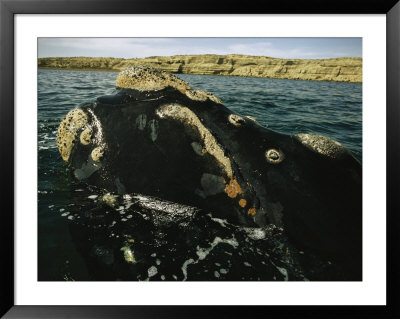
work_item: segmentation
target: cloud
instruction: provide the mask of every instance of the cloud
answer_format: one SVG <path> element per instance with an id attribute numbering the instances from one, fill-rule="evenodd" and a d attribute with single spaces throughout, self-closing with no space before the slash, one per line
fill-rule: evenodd
<path id="1" fill-rule="evenodd" d="M 285 39 L 281 38 L 193 38 L 39 38 L 39 57 L 60 56 L 78 56 L 109 57 L 132 58 L 138 57 L 182 55 L 189 54 L 239 54 L 293 59 L 298 58 L 304 58 L 308 59 L 333 57 L 354 56 L 353 51 L 345 52 L 350 49 L 346 46 L 339 47 L 328 39 L 323 42 L 317 39 L 310 40 L 306 38 Z"/>
<path id="2" fill-rule="evenodd" d="M 106 56 L 130 58 L 138 57 L 159 56 L 181 55 L 188 54 L 226 54 L 226 50 L 211 47 L 204 44 L 196 46 L 192 45 L 195 40 L 186 38 L 43 38 L 39 40 L 39 57 L 52 56 Z"/>
<path id="3" fill-rule="evenodd" d="M 141 57 L 155 55 L 154 52 L 163 51 L 165 47 L 174 47 L 175 39 L 169 38 L 43 38 L 39 40 L 39 56 L 50 56 L 46 54 L 56 54 L 59 56 L 63 56 L 59 54 L 68 54 L 68 56 L 102 56 L 123 57 L 127 58 L 136 57 Z"/>
<path id="4" fill-rule="evenodd" d="M 315 52 L 315 50 L 306 47 L 302 47 L 287 49 L 278 48 L 278 47 L 270 42 L 257 42 L 252 44 L 237 44 L 229 46 L 230 53 L 231 53 L 260 56 L 266 56 L 280 58 L 287 58 L 291 59 L 300 58 L 318 58 L 321 56 L 321 52 Z"/>

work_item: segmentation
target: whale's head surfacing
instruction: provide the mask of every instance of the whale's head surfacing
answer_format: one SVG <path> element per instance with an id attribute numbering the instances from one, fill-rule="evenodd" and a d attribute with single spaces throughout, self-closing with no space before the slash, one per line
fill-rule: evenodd
<path id="1" fill-rule="evenodd" d="M 59 126 L 57 142 L 62 159 L 68 163 L 75 178 L 119 194 L 128 193 L 140 193 L 201 208 L 218 216 L 237 223 L 256 227 L 273 224 L 284 229 L 293 243 L 305 249 L 309 249 L 338 260 L 347 260 L 357 277 L 361 276 L 361 226 L 362 184 L 361 165 L 344 146 L 329 138 L 306 133 L 289 136 L 274 132 L 261 126 L 252 117 L 242 117 L 232 112 L 216 97 L 204 91 L 193 89 L 184 81 L 170 74 L 147 67 L 135 66 L 122 71 L 117 78 L 116 85 L 118 90 L 115 95 L 99 97 L 95 103 L 90 103 L 69 112 Z"/>

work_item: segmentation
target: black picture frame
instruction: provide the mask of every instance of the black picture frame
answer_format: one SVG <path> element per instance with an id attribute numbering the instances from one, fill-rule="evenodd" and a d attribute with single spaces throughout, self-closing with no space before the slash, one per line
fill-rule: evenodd
<path id="1" fill-rule="evenodd" d="M 207 316 L 224 317 L 230 316 L 233 311 L 236 316 L 254 315 L 254 311 L 265 316 L 277 316 L 292 315 L 298 317 L 320 316 L 345 318 L 363 314 L 381 318 L 400 317 L 398 288 L 399 280 L 398 244 L 399 242 L 399 170 L 400 102 L 400 67 L 399 63 L 400 51 L 400 3 L 396 0 L 347 0 L 328 0 L 266 1 L 262 4 L 247 0 L 245 5 L 205 0 L 201 2 L 191 3 L 187 1 L 139 0 L 134 1 L 120 0 L 46 0 L 0 0 L 0 154 L 0 180 L 3 186 L 0 193 L 1 211 L 1 226 L 0 236 L 2 245 L 0 283 L 1 296 L 0 301 L 0 314 L 6 318 L 126 318 L 178 317 L 203 318 Z M 387 23 L 387 106 L 386 156 L 387 174 L 387 306 L 320 306 L 316 307 L 302 306 L 279 307 L 275 306 L 236 307 L 182 306 L 15 306 L 14 298 L 14 168 L 14 14 L 38 14 L 149 14 L 227 14 L 234 13 L 257 14 L 302 14 L 306 13 L 319 14 L 385 14 Z"/>

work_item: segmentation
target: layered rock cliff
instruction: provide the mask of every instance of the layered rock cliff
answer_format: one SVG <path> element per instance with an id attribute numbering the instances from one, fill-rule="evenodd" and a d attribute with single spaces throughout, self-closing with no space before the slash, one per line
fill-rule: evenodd
<path id="1" fill-rule="evenodd" d="M 181 55 L 166 57 L 154 57 L 127 59 L 120 58 L 70 57 L 38 58 L 38 68 L 59 69 L 88 70 L 120 71 L 131 65 L 144 65 L 149 66 L 172 73 L 243 76 L 254 77 L 324 81 L 355 82 L 362 83 L 362 58 L 356 58 L 306 59 L 281 59 L 262 56 L 251 56 L 231 54 L 232 55 L 213 55 Z"/>

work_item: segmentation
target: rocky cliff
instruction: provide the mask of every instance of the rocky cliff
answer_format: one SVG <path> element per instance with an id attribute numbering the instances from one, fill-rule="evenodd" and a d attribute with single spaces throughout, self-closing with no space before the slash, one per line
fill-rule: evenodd
<path id="1" fill-rule="evenodd" d="M 165 71 L 172 73 L 240 76 L 290 79 L 328 81 L 351 82 L 362 82 L 362 58 L 356 58 L 308 59 L 281 59 L 262 56 L 230 55 L 208 55 L 184 55 L 165 57 L 153 57 L 129 59 L 106 57 L 108 58 L 72 57 L 64 58 L 60 57 L 50 58 L 38 58 L 38 68 L 59 69 L 88 70 L 119 71 L 131 65 L 147 65 Z"/>

